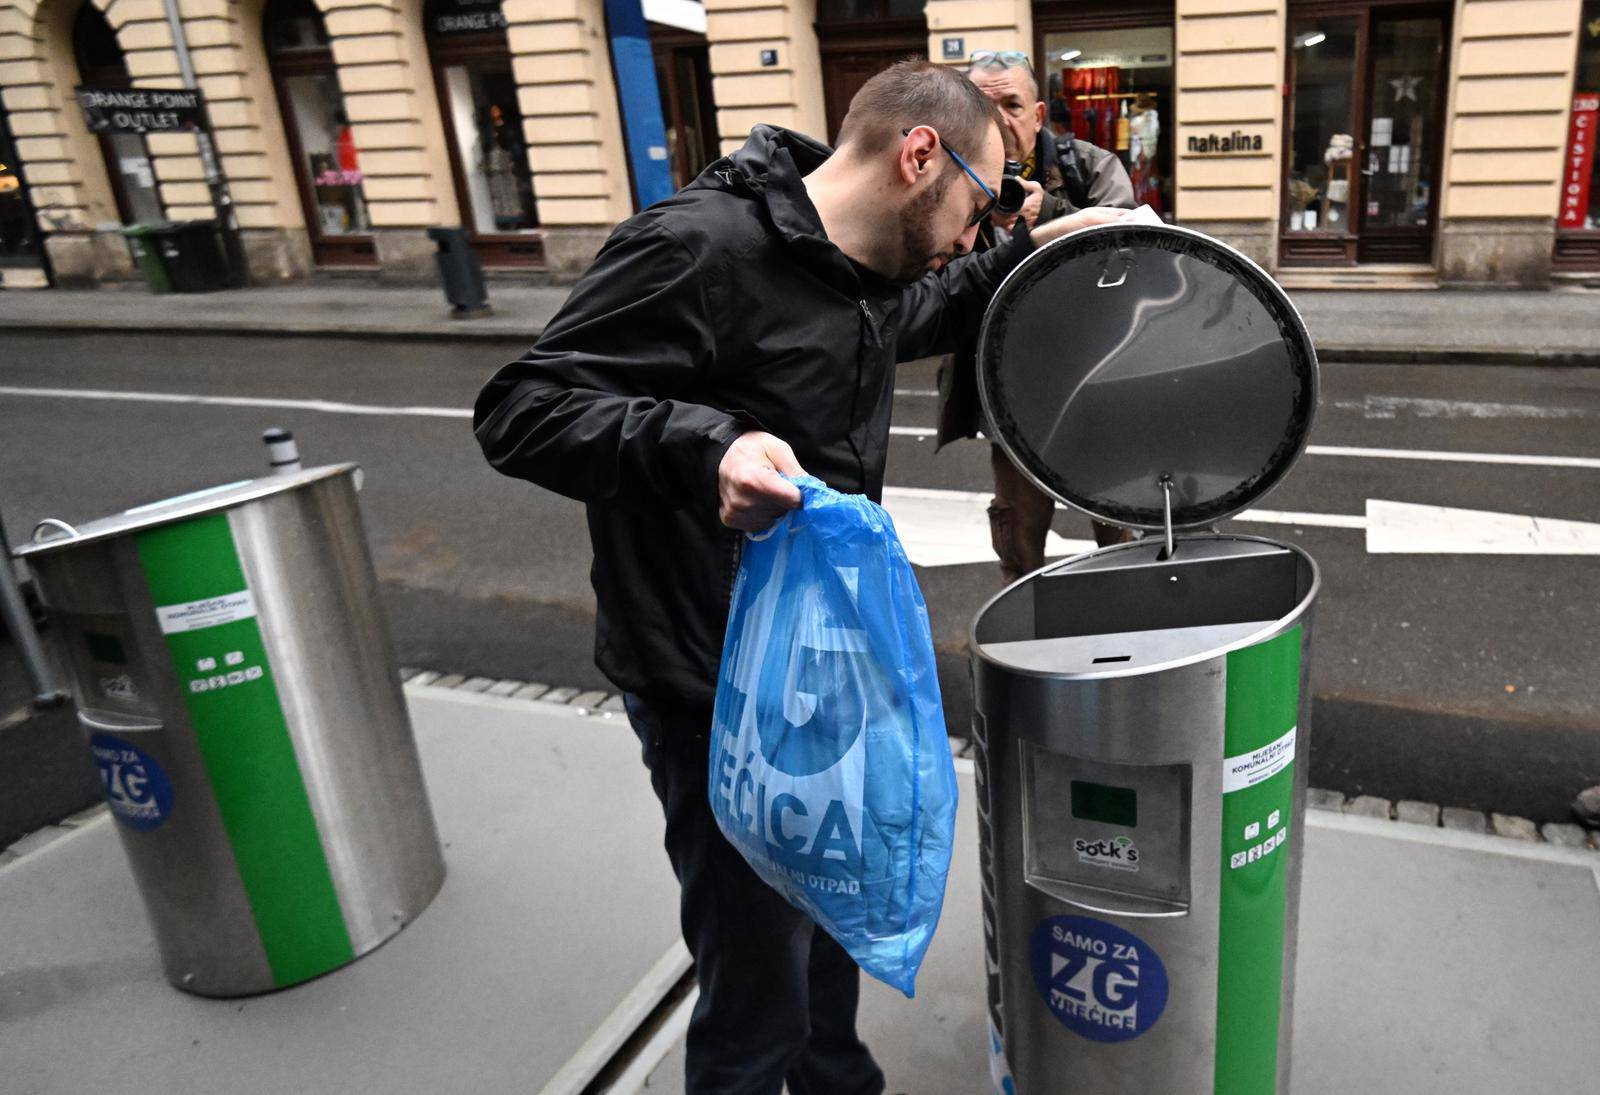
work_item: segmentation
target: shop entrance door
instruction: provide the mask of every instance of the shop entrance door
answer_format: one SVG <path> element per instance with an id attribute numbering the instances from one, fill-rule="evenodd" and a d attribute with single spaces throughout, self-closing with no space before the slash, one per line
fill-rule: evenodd
<path id="1" fill-rule="evenodd" d="M 263 35 L 315 262 L 319 266 L 371 267 L 378 263 L 363 183 L 364 177 L 337 75 L 337 68 L 320 9 L 310 0 L 269 0 L 263 13 Z"/>
<path id="2" fill-rule="evenodd" d="M 544 251 L 527 143 L 505 21 L 499 0 L 428 0 L 424 7 L 426 34 L 451 160 L 461 224 L 467 228 L 474 248 L 484 266 L 501 268 L 543 265 Z"/>
<path id="3" fill-rule="evenodd" d="M 1290 96 L 1286 140 L 1280 256 L 1281 265 L 1424 264 L 1434 260 L 1450 27 L 1448 7 L 1374 3 L 1325 3 L 1291 8 L 1288 81 Z"/>
<path id="4" fill-rule="evenodd" d="M 720 155 L 707 41 L 705 35 L 651 22 L 649 27 L 674 186 L 680 189 L 692 182 L 705 167 Z"/>

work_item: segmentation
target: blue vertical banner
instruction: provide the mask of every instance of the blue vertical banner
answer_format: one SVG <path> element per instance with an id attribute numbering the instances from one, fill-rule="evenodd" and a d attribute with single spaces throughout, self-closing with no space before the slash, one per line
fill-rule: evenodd
<path id="1" fill-rule="evenodd" d="M 614 73 L 619 95 L 623 129 L 633 180 L 636 204 L 640 210 L 675 193 L 651 43 L 641 0 L 604 0 Z"/>

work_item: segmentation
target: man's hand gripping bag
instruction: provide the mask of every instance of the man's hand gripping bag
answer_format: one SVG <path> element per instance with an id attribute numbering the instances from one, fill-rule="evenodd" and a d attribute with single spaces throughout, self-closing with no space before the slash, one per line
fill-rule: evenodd
<path id="1" fill-rule="evenodd" d="M 829 932 L 865 971 L 908 995 L 940 916 L 954 835 L 957 789 L 944 721 L 926 606 L 888 514 L 861 495 L 843 495 L 808 477 L 794 479 L 804 502 L 766 533 L 747 536 L 734 590 L 718 682 L 710 757 L 710 803 L 720 828 L 760 877 Z"/>

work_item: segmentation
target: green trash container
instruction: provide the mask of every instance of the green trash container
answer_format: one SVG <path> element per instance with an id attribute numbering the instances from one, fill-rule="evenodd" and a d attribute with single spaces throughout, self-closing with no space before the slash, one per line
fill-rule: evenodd
<path id="1" fill-rule="evenodd" d="M 133 263 L 151 290 L 156 293 L 165 293 L 173 291 L 173 285 L 157 239 L 158 226 L 135 224 L 122 228 Z"/>

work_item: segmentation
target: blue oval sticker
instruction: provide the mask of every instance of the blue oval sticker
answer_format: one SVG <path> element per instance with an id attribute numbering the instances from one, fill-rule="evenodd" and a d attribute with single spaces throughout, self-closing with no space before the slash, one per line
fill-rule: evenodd
<path id="1" fill-rule="evenodd" d="M 91 736 L 91 751 L 100 773 L 104 795 L 112 811 L 121 822 L 139 830 L 154 830 L 170 816 L 174 798 L 171 782 L 155 759 L 128 741 L 109 734 L 98 733 Z"/>
<path id="2" fill-rule="evenodd" d="M 1045 919 L 1036 926 L 1031 939 L 1031 969 L 1040 994 L 1053 1015 L 1069 1030 L 1093 1041 L 1109 1043 L 1129 1041 L 1148 1031 L 1162 1015 L 1168 998 L 1168 975 L 1157 953 L 1135 935 L 1111 923 L 1080 916 L 1058 916 Z"/>

